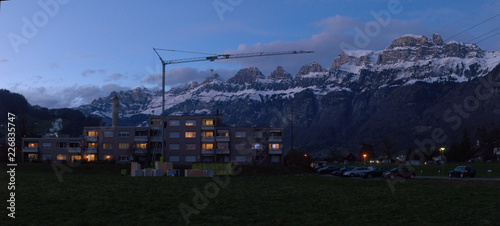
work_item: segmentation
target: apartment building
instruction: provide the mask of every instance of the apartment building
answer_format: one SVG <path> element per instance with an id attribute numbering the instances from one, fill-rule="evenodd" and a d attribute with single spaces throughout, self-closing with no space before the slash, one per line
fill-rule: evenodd
<path id="1" fill-rule="evenodd" d="M 194 162 L 235 162 L 241 164 L 283 164 L 283 127 L 236 127 L 223 125 L 223 115 L 198 115 L 164 116 L 164 120 L 159 116 L 150 116 L 148 127 L 126 127 L 118 125 L 118 99 L 115 95 L 113 102 L 112 127 L 84 127 L 82 137 L 76 138 L 60 137 L 56 136 L 37 138 L 23 138 L 22 154 L 23 161 L 40 161 L 45 162 L 52 161 L 77 161 L 126 163 L 132 161 L 159 160 L 162 155 L 166 161 L 182 164 L 190 164 Z"/>

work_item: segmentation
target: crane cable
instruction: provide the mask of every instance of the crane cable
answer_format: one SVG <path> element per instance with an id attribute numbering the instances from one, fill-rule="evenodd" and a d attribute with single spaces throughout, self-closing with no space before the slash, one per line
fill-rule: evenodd
<path id="1" fill-rule="evenodd" d="M 191 53 L 195 54 L 210 55 L 216 55 L 218 54 L 208 53 L 199 52 L 189 51 L 176 50 L 168 49 L 160 49 L 154 48 L 157 50 L 167 51 L 176 52 Z"/>

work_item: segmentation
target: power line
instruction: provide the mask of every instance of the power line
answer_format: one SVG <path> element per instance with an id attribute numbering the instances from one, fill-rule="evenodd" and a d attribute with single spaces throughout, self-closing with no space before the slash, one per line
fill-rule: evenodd
<path id="1" fill-rule="evenodd" d="M 499 13 L 495 15 L 472 26 L 460 32 L 445 40 L 446 41 L 448 41 L 455 37 L 460 35 L 480 25 L 498 16 L 500 16 L 500 13 Z"/>
<path id="2" fill-rule="evenodd" d="M 492 6 L 493 5 L 499 2 L 500 2 L 500 0 L 495 0 L 494 2 L 488 5 L 486 5 L 481 8 L 469 13 L 464 16 L 462 16 L 460 20 L 456 20 L 455 22 L 450 22 L 443 25 L 444 26 L 448 24 L 448 26 L 440 30 L 443 31 L 444 31 L 456 24 L 461 22 L 465 20 L 465 18 L 469 18 L 473 15 L 475 15 L 481 11 Z"/>
<path id="3" fill-rule="evenodd" d="M 476 44 L 486 40 L 495 36 L 499 35 L 500 33 L 500 32 L 494 34 L 490 36 L 488 36 L 488 37 L 481 40 L 477 42 L 476 43 Z"/>
<path id="4" fill-rule="evenodd" d="M 467 41 L 465 42 L 470 43 L 472 42 L 472 41 L 482 37 L 491 33 L 495 31 L 500 29 L 500 27 L 498 27 L 485 33 L 481 35 Z"/>

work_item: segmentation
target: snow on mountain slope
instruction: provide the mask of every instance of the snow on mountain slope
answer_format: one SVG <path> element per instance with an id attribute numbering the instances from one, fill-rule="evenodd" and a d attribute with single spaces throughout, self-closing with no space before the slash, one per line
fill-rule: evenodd
<path id="1" fill-rule="evenodd" d="M 439 35 L 434 34 L 432 40 L 422 35 L 404 35 L 394 41 L 386 49 L 377 51 L 367 50 L 345 51 L 337 55 L 329 69 L 325 69 L 315 62 L 303 66 L 294 78 L 280 66 L 267 77 L 254 67 L 241 69 L 234 77 L 223 82 L 217 74 L 210 76 L 202 83 L 193 82 L 173 88 L 165 93 L 165 109 L 169 110 L 179 104 L 189 102 L 198 103 L 216 103 L 223 102 L 230 103 L 236 100 L 245 100 L 263 102 L 276 98 L 287 99 L 292 98 L 298 93 L 308 90 L 312 91 L 318 99 L 332 92 L 340 92 L 361 93 L 365 91 L 380 88 L 415 84 L 417 82 L 465 82 L 476 77 L 484 76 L 500 63 L 500 52 L 490 52 L 482 50 L 474 44 L 452 41 L 444 43 Z M 120 117 L 128 117 L 139 114 L 161 114 L 162 104 L 161 92 L 154 92 L 144 88 L 137 88 L 128 92 L 112 93 L 108 97 L 95 100 L 90 104 L 81 106 L 78 109 L 87 115 L 95 115 L 101 117 L 109 117 L 111 113 L 111 99 L 116 93 L 120 99 Z M 185 113 L 200 114 L 207 114 L 211 113 L 206 107 L 194 105 Z"/>

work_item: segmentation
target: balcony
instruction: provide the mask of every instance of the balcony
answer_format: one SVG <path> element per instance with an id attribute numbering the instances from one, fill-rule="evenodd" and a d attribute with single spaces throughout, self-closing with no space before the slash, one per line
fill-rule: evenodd
<path id="1" fill-rule="evenodd" d="M 136 149 L 134 152 L 134 154 L 146 154 L 147 153 L 147 149 Z"/>
<path id="2" fill-rule="evenodd" d="M 84 151 L 85 154 L 96 154 L 97 152 L 97 148 L 85 148 Z"/>
<path id="3" fill-rule="evenodd" d="M 282 136 L 270 136 L 269 138 L 269 142 L 282 142 Z"/>
<path id="4" fill-rule="evenodd" d="M 38 151 L 38 147 L 24 147 L 22 150 L 23 153 L 38 153 L 39 149 Z"/>
<path id="5" fill-rule="evenodd" d="M 153 137 L 150 138 L 151 142 L 161 142 L 161 137 L 157 136 Z"/>
<path id="6" fill-rule="evenodd" d="M 135 136 L 134 139 L 134 141 L 139 142 L 146 142 L 148 141 L 148 137 L 146 136 Z"/>
<path id="7" fill-rule="evenodd" d="M 217 136 L 216 139 L 216 141 L 221 142 L 228 142 L 230 141 L 230 137 L 228 136 Z"/>
<path id="8" fill-rule="evenodd" d="M 213 137 L 202 137 L 202 142 L 214 142 L 215 140 L 215 138 Z"/>
<path id="9" fill-rule="evenodd" d="M 230 154 L 230 150 L 228 149 L 217 149 L 216 152 L 216 154 Z"/>
<path id="10" fill-rule="evenodd" d="M 206 155 L 210 156 L 208 155 L 214 155 L 214 149 L 202 149 L 201 154 L 203 156 L 208 156 Z"/>
<path id="11" fill-rule="evenodd" d="M 283 150 L 281 149 L 269 149 L 269 154 L 283 154 Z"/>
<path id="12" fill-rule="evenodd" d="M 201 128 L 203 130 L 215 130 L 215 129 L 214 125 L 202 125 Z"/>
<path id="13" fill-rule="evenodd" d="M 161 125 L 151 125 L 151 129 L 154 130 L 160 130 L 161 129 Z"/>
<path id="14" fill-rule="evenodd" d="M 81 153 L 81 148 L 79 147 L 75 147 L 77 148 L 68 148 L 68 152 L 71 153 L 79 153 L 77 154 Z"/>
<path id="15" fill-rule="evenodd" d="M 93 142 L 97 142 L 97 136 L 85 136 L 85 141 Z"/>

